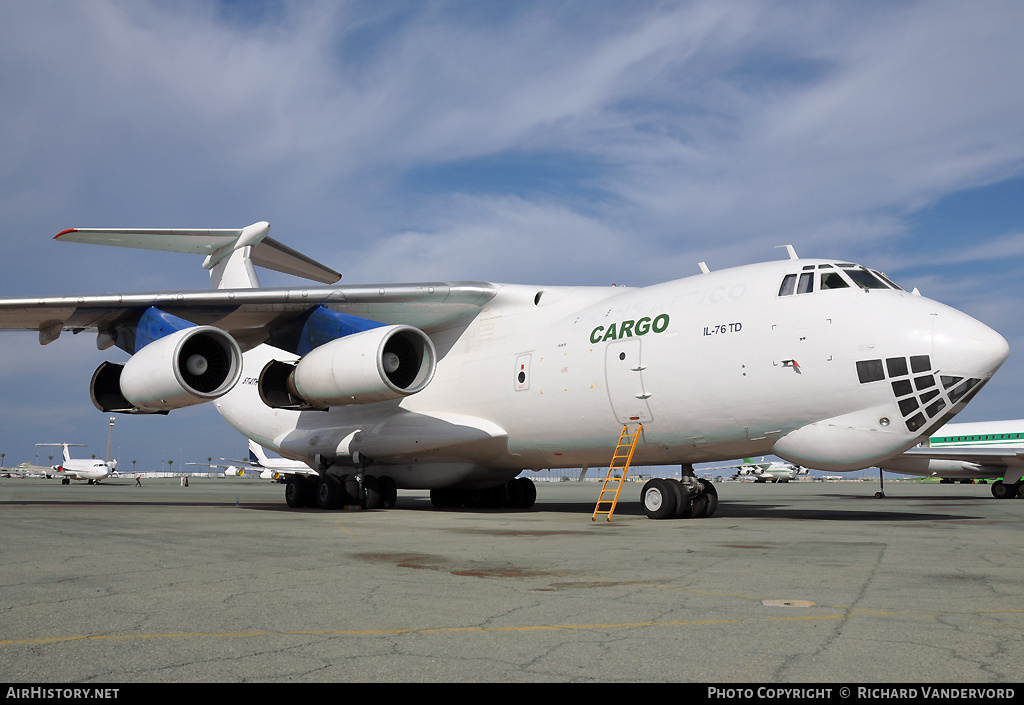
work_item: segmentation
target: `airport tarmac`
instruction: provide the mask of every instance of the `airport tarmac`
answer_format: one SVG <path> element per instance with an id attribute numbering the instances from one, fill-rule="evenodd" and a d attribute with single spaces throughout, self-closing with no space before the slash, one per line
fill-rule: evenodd
<path id="1" fill-rule="evenodd" d="M 424 492 L 402 492 L 393 510 L 289 510 L 280 484 L 235 478 L 194 480 L 184 489 L 176 479 L 112 479 L 95 486 L 34 479 L 0 479 L 3 623 L 0 639 L 0 681 L 24 683 L 271 682 L 624 682 L 768 683 L 1017 683 L 1024 658 L 1024 606 L 1021 601 L 1024 500 L 995 500 L 987 486 L 886 482 L 886 499 L 874 499 L 877 482 L 719 483 L 719 511 L 710 519 L 655 521 L 645 518 L 638 503 L 640 483 L 628 483 L 612 521 L 591 521 L 599 483 L 538 483 L 538 504 L 530 511 L 435 510 Z"/>

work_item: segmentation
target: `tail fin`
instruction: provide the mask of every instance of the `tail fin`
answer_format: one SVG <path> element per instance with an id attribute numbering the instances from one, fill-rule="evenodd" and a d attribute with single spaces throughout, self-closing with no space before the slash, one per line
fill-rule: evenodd
<path id="1" fill-rule="evenodd" d="M 249 442 L 250 460 L 257 466 L 265 467 L 266 465 L 267 457 L 263 447 L 250 438 Z"/>
<path id="2" fill-rule="evenodd" d="M 268 237 L 270 224 L 262 221 L 240 229 L 68 229 L 54 237 L 62 241 L 207 255 L 202 267 L 210 271 L 213 288 L 259 288 L 259 283 L 253 265 L 328 284 L 338 281 L 342 277 L 339 273 L 292 249 Z"/>

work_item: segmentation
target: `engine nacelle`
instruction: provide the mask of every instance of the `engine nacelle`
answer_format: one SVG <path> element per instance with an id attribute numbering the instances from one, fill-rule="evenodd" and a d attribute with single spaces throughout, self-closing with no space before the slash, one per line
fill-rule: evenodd
<path id="1" fill-rule="evenodd" d="M 179 331 L 148 344 L 134 355 L 123 366 L 106 362 L 94 372 L 90 390 L 94 405 L 104 412 L 146 413 L 161 413 L 213 400 L 228 392 L 240 378 L 242 353 L 236 341 L 224 331 L 210 326 L 196 326 Z"/>
<path id="2" fill-rule="evenodd" d="M 411 326 L 396 325 L 381 327 L 337 339 L 314 349 L 295 363 L 271 361 L 260 374 L 259 387 L 261 398 L 269 407 L 299 409 L 326 409 L 333 406 L 356 405 L 396 399 L 416 393 L 424 389 L 433 377 L 436 366 L 436 353 L 432 342 L 426 334 Z"/>

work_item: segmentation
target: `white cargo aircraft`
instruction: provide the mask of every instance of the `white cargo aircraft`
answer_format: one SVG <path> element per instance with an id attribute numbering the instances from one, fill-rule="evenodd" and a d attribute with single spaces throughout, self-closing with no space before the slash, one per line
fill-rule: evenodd
<path id="1" fill-rule="evenodd" d="M 269 223 L 232 230 L 73 229 L 57 234 L 56 240 L 203 254 L 215 290 L 0 299 L 0 329 L 37 329 L 42 345 L 56 340 L 63 330 L 95 330 L 100 350 L 116 345 L 133 356 L 124 363 L 103 363 L 92 376 L 91 397 L 103 412 L 160 413 L 211 400 L 226 420 L 244 435 L 287 458 L 303 461 L 318 474 L 289 480 L 284 495 L 289 505 L 386 507 L 396 488 L 429 488 L 434 505 L 531 506 L 536 494 L 532 481 L 515 478 L 523 469 L 607 467 L 623 426 L 641 427 L 632 461 L 636 465 L 682 464 L 684 478 L 670 487 L 653 479 L 640 493 L 647 516 L 695 516 L 716 505 L 714 484 L 694 477 L 692 463 L 773 454 L 796 464 L 834 471 L 859 469 L 904 451 L 959 412 L 1008 357 L 1007 341 L 986 326 L 953 308 L 904 291 L 876 271 L 833 259 L 789 259 L 710 272 L 643 288 L 526 286 L 471 282 L 260 289 L 253 264 L 330 284 L 340 275 L 268 237 Z"/>
<path id="2" fill-rule="evenodd" d="M 69 447 L 86 447 L 82 444 L 60 443 L 41 443 L 36 446 L 53 446 L 62 448 L 63 463 L 59 465 L 53 465 L 50 469 L 56 473 L 55 477 L 60 477 L 63 485 L 70 484 L 70 480 L 84 480 L 90 484 L 96 484 L 112 474 L 116 465 L 116 461 L 108 461 L 93 459 L 74 459 L 70 457 Z"/>
<path id="3" fill-rule="evenodd" d="M 808 475 L 809 470 L 793 463 L 765 462 L 763 456 L 761 461 L 756 463 L 750 458 L 745 458 L 743 464 L 724 466 L 719 466 L 711 468 L 702 468 L 701 472 L 733 469 L 737 471 L 737 475 L 745 477 L 752 477 L 756 483 L 777 482 L 788 482 L 799 476 Z"/>
<path id="4" fill-rule="evenodd" d="M 993 479 L 998 480 L 990 487 L 995 498 L 1024 497 L 1024 485 L 1021 480 L 1024 475 L 1024 420 L 1005 421 L 947 424 L 918 446 L 878 464 L 881 469 L 895 473 L 956 480 Z"/>

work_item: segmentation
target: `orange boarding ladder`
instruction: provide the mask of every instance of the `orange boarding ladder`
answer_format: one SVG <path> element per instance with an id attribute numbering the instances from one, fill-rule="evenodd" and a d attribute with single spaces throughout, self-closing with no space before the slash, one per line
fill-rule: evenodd
<path id="1" fill-rule="evenodd" d="M 623 428 L 605 479 L 591 521 L 596 521 L 598 514 L 607 514 L 607 521 L 610 521 L 618 501 L 620 493 L 638 441 L 643 427 L 640 423 L 635 433 L 630 436 L 629 431 L 629 424 L 623 426 Z M 617 479 L 614 474 L 616 470 L 622 470 Z M 606 509 L 601 507 L 607 505 Z"/>

